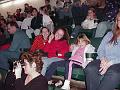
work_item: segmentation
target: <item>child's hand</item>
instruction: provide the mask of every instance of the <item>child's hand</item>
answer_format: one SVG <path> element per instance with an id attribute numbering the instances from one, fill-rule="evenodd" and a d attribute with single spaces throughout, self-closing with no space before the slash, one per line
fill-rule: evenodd
<path id="1" fill-rule="evenodd" d="M 68 51 L 72 52 L 75 46 L 76 45 L 72 44 L 70 46 L 70 50 Z"/>

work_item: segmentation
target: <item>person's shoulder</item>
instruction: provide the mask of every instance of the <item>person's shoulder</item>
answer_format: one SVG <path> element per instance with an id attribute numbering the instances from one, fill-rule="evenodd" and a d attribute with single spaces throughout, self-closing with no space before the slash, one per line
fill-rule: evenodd
<path id="1" fill-rule="evenodd" d="M 85 46 L 91 48 L 95 49 L 95 48 L 92 44 L 88 44 L 88 45 Z"/>
<path id="2" fill-rule="evenodd" d="M 114 32 L 111 31 L 107 32 L 108 33 L 104 36 L 106 37 L 110 37 L 114 34 L 112 33 Z"/>
<path id="3" fill-rule="evenodd" d="M 43 36 L 42 35 L 38 35 L 38 36 L 35 37 L 37 38 L 42 38 Z"/>
<path id="4" fill-rule="evenodd" d="M 15 33 L 16 34 L 20 35 L 21 34 L 24 32 L 20 29 L 18 27 Z"/>
<path id="5" fill-rule="evenodd" d="M 42 74 L 38 76 L 38 78 L 42 83 L 42 81 L 47 82 L 47 78 L 46 80 L 45 76 L 43 76 Z"/>
<path id="6" fill-rule="evenodd" d="M 15 34 L 17 36 L 21 36 L 21 38 L 27 36 L 25 32 L 23 30 L 19 29 L 18 28 Z"/>

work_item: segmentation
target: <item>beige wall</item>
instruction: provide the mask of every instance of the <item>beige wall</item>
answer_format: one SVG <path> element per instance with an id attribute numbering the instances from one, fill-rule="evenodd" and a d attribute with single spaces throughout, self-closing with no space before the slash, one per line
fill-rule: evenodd
<path id="1" fill-rule="evenodd" d="M 30 5 L 32 5 L 34 7 L 39 8 L 39 7 L 44 5 L 44 3 L 45 5 L 44 0 L 17 0 L 17 3 L 16 1 L 12 1 L 8 3 L 2 4 L 0 6 L 0 13 L 4 16 L 6 17 L 6 12 L 10 12 L 14 13 L 18 7 L 19 8 L 20 8 L 24 10 L 24 4 L 27 3 Z"/>

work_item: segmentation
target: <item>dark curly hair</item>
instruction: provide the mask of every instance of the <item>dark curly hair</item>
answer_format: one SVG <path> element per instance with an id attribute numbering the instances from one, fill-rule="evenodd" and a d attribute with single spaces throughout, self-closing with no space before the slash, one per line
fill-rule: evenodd
<path id="1" fill-rule="evenodd" d="M 43 63 L 41 59 L 41 54 L 37 51 L 33 52 L 25 52 L 20 56 L 21 60 L 22 60 L 26 59 L 29 63 L 31 66 L 34 61 L 36 65 L 36 71 L 40 73 L 41 73 L 42 67 L 43 67 Z"/>

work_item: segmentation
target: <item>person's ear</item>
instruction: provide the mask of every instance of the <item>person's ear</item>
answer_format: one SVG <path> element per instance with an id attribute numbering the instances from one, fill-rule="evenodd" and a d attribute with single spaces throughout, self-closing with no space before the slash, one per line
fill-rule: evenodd
<path id="1" fill-rule="evenodd" d="M 36 63 L 34 62 L 32 63 L 32 67 L 36 68 L 34 67 L 36 67 Z"/>

